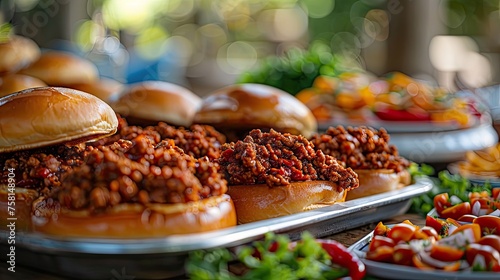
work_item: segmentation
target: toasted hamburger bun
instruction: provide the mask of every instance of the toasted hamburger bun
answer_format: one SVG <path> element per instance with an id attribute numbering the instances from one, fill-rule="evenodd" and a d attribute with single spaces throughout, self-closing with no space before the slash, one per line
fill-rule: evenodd
<path id="1" fill-rule="evenodd" d="M 116 132 L 118 122 L 115 112 L 106 103 L 94 96 L 74 89 L 47 87 L 40 87 L 25 90 L 0 98 L 0 129 L 1 133 L 0 140 L 0 153 L 22 150 L 69 142 L 76 143 L 107 136 Z"/>
<path id="2" fill-rule="evenodd" d="M 88 83 L 82 83 L 74 84 L 70 85 L 71 88 L 86 92 L 91 94 L 95 96 L 108 103 L 117 95 L 124 89 L 124 84 L 112 79 L 106 78 L 101 78 L 101 79 Z"/>
<path id="3" fill-rule="evenodd" d="M 37 60 L 40 56 L 40 50 L 37 44 L 32 40 L 28 38 L 15 35 L 11 35 L 7 41 L 0 43 L 0 75 L 8 73 L 13 73 L 27 66 Z"/>
<path id="4" fill-rule="evenodd" d="M 63 209 L 59 213 L 47 208 L 57 205 L 40 204 L 39 201 L 34 203 L 34 209 L 39 213 L 48 211 L 52 214 L 57 213 L 57 215 L 37 216 L 33 218 L 34 231 L 57 236 L 71 237 L 110 238 L 141 238 L 164 237 L 168 235 L 178 234 L 197 233 L 229 227 L 236 225 L 236 214 L 231 198 L 227 195 L 220 195 L 194 202 L 173 204 L 152 204 L 148 206 L 137 204 L 124 204 L 114 207 L 99 215 L 91 215 L 86 211 L 68 211 Z"/>
<path id="5" fill-rule="evenodd" d="M 0 77 L 0 97 L 23 90 L 36 87 L 43 87 L 48 86 L 44 82 L 37 78 L 25 75 L 17 74 L 8 74 Z"/>
<path id="6" fill-rule="evenodd" d="M 317 123 L 315 118 L 311 111 L 301 102 L 297 99 L 289 94 L 281 90 L 270 86 L 259 84 L 237 84 L 222 88 L 211 93 L 203 99 L 203 102 L 199 110 L 195 114 L 193 122 L 195 123 L 212 125 L 218 130 L 226 134 L 230 140 L 242 139 L 250 130 L 255 129 L 267 130 L 272 129 L 283 133 L 286 132 L 297 135 L 302 135 L 307 138 L 317 131 Z"/>
<path id="7" fill-rule="evenodd" d="M 99 79 L 99 73 L 97 67 L 90 61 L 70 53 L 59 51 L 47 51 L 42 54 L 39 59 L 26 68 L 22 69 L 20 73 L 38 78 L 50 86 L 55 86 L 68 87 L 69 85 L 81 83 L 91 83 Z"/>
<path id="8" fill-rule="evenodd" d="M 315 180 L 317 181 L 309 181 L 293 182 L 286 186 L 282 186 L 270 187 L 266 184 L 246 185 L 237 185 L 229 186 L 227 194 L 231 196 L 236 208 L 238 224 L 242 224 L 262 220 L 294 214 L 345 201 L 348 191 L 341 189 L 335 182 Z"/>
<path id="9" fill-rule="evenodd" d="M 171 83 L 160 81 L 146 81 L 131 85 L 122 92 L 116 99 L 111 101 L 111 105 L 115 111 L 126 118 L 129 123 L 143 125 L 156 124 L 161 121 L 171 125 L 187 127 L 191 125 L 194 115 L 201 103 L 201 98 L 189 90 L 181 86 Z"/>
<path id="10" fill-rule="evenodd" d="M 399 189 L 410 184 L 411 180 L 411 176 L 407 170 L 396 172 L 391 169 L 354 169 L 358 176 L 360 182 L 359 187 L 348 192 L 347 195 L 346 200 L 350 200 Z"/>

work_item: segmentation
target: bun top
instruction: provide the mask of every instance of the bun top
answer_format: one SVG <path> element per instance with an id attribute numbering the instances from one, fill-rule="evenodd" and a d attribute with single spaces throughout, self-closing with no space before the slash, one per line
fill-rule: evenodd
<path id="1" fill-rule="evenodd" d="M 11 74 L 0 77 L 0 97 L 26 89 L 31 88 L 48 86 L 44 82 L 37 78 L 25 75 L 17 74 Z"/>
<path id="2" fill-rule="evenodd" d="M 183 126 L 190 126 L 194 115 L 202 102 L 200 97 L 189 90 L 176 84 L 160 81 L 146 81 L 131 85 L 120 94 L 115 101 L 111 101 L 111 105 L 116 112 L 127 118 L 134 118 L 138 120 L 154 122 L 165 122 L 172 125 Z"/>
<path id="3" fill-rule="evenodd" d="M 0 44 L 0 74 L 11 73 L 15 72 L 22 68 L 27 66 L 40 57 L 40 50 L 37 44 L 31 39 L 15 35 L 12 35 L 9 40 Z"/>
<path id="4" fill-rule="evenodd" d="M 308 138 L 317 131 L 317 122 L 311 111 L 300 101 L 288 93 L 277 88 L 261 84 L 252 84 L 238 84 L 225 87 L 214 92 L 205 97 L 201 107 L 194 117 L 194 123 L 199 123 L 212 125 L 220 129 L 255 129 L 272 128 L 281 132 L 288 132 L 292 134 L 299 134 Z"/>
<path id="5" fill-rule="evenodd" d="M 109 102 L 116 95 L 120 93 L 124 88 L 124 84 L 112 79 L 107 78 L 103 78 L 96 81 L 89 83 L 80 83 L 71 85 L 71 88 L 83 91 L 94 95 L 104 101 Z"/>
<path id="6" fill-rule="evenodd" d="M 79 83 L 90 83 L 96 81 L 99 77 L 98 68 L 90 61 L 72 54 L 60 51 L 49 51 L 42 54 L 38 60 L 26 68 L 21 70 L 21 73 L 41 79 L 43 81 L 50 86 L 66 86 Z"/>
<path id="7" fill-rule="evenodd" d="M 70 142 L 74 143 L 83 142 L 107 136 L 116 132 L 118 124 L 116 115 L 109 105 L 92 95 L 76 90 L 64 88 L 40 87 L 25 90 L 0 98 L 0 145 L 0 152 L 8 152 Z"/>

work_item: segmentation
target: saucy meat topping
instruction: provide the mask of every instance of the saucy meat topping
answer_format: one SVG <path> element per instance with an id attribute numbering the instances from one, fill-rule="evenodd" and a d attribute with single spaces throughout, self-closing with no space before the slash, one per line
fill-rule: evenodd
<path id="1" fill-rule="evenodd" d="M 155 144 L 159 144 L 162 140 L 173 139 L 176 146 L 181 148 L 188 154 L 196 158 L 200 158 L 206 156 L 210 159 L 218 158 L 220 154 L 220 147 L 226 140 L 225 136 L 216 130 L 212 126 L 204 125 L 193 125 L 188 129 L 182 127 L 176 128 L 160 121 L 156 126 L 148 126 L 144 128 L 139 126 L 134 126 L 128 125 L 125 119 L 118 116 L 119 121 L 118 132 L 114 135 L 91 143 L 94 147 L 105 145 L 118 141 L 120 139 L 131 140 L 140 135 L 147 135 Z"/>
<path id="2" fill-rule="evenodd" d="M 82 164 L 86 153 L 86 149 L 84 144 L 73 146 L 60 145 L 30 150 L 19 151 L 10 153 L 0 154 L 0 169 L 1 171 L 0 184 L 7 184 L 8 178 L 8 168 L 15 168 L 15 177 L 16 187 L 20 187 L 37 190 L 41 194 L 48 194 L 52 188 L 60 186 L 61 182 L 60 179 L 61 175 L 75 167 Z"/>
<path id="3" fill-rule="evenodd" d="M 158 144 L 147 134 L 141 134 L 130 140 L 120 139 L 112 144 L 104 146 L 92 147 L 88 153 L 85 163 L 66 174 L 63 178 L 61 186 L 51 193 L 51 197 L 58 201 L 64 207 L 75 210 L 82 209 L 88 209 L 92 212 L 99 212 L 108 207 L 123 203 L 131 202 L 146 205 L 150 203 L 183 203 L 193 201 L 198 201 L 204 198 L 224 194 L 227 189 L 226 181 L 220 176 L 218 164 L 209 161 L 208 157 L 196 159 L 175 145 L 173 140 L 163 141 Z"/>
<path id="4" fill-rule="evenodd" d="M 256 128 L 250 132 L 243 140 L 224 144 L 221 149 L 221 157 L 216 161 L 221 165 L 221 170 L 230 185 L 239 185 L 266 184 L 270 187 L 288 185 L 292 182 L 298 181 L 325 180 L 336 182 L 340 188 L 349 190 L 358 187 L 359 183 L 356 172 L 349 168 L 345 168 L 333 157 L 325 154 L 320 150 L 315 149 L 313 144 L 304 137 L 287 133 L 283 134 L 271 129 L 267 134 Z"/>
<path id="5" fill-rule="evenodd" d="M 399 172 L 409 167 L 410 163 L 407 159 L 399 156 L 397 148 L 393 145 L 389 145 L 390 137 L 386 130 L 382 128 L 378 130 L 368 127 L 363 126 L 357 127 L 348 127 L 338 126 L 328 128 L 325 133 L 314 135 L 310 140 L 315 146 L 326 154 L 334 157 L 338 160 L 344 163 L 346 167 L 350 167 L 354 169 L 392 169 Z"/>

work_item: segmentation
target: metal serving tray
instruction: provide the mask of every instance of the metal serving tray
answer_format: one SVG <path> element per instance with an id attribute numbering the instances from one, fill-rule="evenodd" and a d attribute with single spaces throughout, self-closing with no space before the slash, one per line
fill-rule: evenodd
<path id="1" fill-rule="evenodd" d="M 66 277 L 86 279 L 121 279 L 116 276 L 125 273 L 139 279 L 162 279 L 182 275 L 185 258 L 190 251 L 220 247 L 234 247 L 262 238 L 264 234 L 270 231 L 287 234 L 293 239 L 297 239 L 302 231 L 307 230 L 318 238 L 405 213 L 411 204 L 411 198 L 422 194 L 432 189 L 432 181 L 427 177 L 418 178 L 415 184 L 393 191 L 348 201 L 301 213 L 240 225 L 230 228 L 204 233 L 168 236 L 164 238 L 146 239 L 85 239 L 53 237 L 46 235 L 31 233 L 18 233 L 16 237 L 16 266 L 23 266 Z M 2 232 L 0 246 L 2 252 L 7 252 L 6 232 Z M 0 258 L 5 259 L 6 254 L 1 254 Z"/>
<path id="2" fill-rule="evenodd" d="M 431 280 L 468 280 L 472 279 L 477 280 L 498 280 L 500 276 L 498 272 L 478 272 L 466 271 L 450 272 L 438 270 L 423 270 L 408 266 L 372 261 L 365 258 L 368 247 L 373 236 L 373 231 L 349 247 L 349 250 L 355 253 L 365 265 L 367 269 L 367 274 L 385 279 L 400 279 L 411 280 L 413 279 L 418 280 L 422 279 Z"/>

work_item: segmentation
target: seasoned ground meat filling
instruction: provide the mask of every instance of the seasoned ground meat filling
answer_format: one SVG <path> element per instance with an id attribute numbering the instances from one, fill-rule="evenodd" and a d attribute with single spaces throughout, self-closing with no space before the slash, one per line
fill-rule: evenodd
<path id="1" fill-rule="evenodd" d="M 382 128 L 379 130 L 367 127 L 348 127 L 338 126 L 336 127 L 330 127 L 325 133 L 314 135 L 311 139 L 312 143 L 326 154 L 334 157 L 338 160 L 343 162 L 348 167 L 355 169 L 392 169 L 399 172 L 409 167 L 410 163 L 407 159 L 399 156 L 397 149 L 394 145 L 389 145 L 390 138 L 386 130 Z"/>
<path id="2" fill-rule="evenodd" d="M 188 129 L 181 127 L 177 128 L 162 122 L 155 126 L 150 126 L 143 128 L 139 126 L 129 126 L 124 118 L 118 117 L 119 123 L 118 132 L 114 135 L 100 140 L 90 145 L 100 146 L 112 143 L 120 139 L 131 140 L 139 135 L 147 135 L 155 144 L 159 144 L 161 141 L 170 139 L 174 140 L 176 146 L 181 148 L 188 154 L 196 158 L 200 158 L 206 156 L 210 159 L 218 158 L 220 154 L 220 146 L 226 141 L 225 136 L 217 131 L 213 127 L 206 125 L 193 125 Z"/>
<path id="3" fill-rule="evenodd" d="M 270 186 L 276 186 L 287 185 L 295 181 L 326 180 L 337 182 L 340 188 L 349 189 L 357 187 L 359 183 L 357 176 L 350 168 L 345 169 L 332 156 L 326 155 L 321 150 L 317 150 L 305 137 L 288 134 L 282 134 L 271 129 L 269 133 L 265 133 L 257 129 L 251 131 L 244 140 L 225 144 L 221 147 L 221 156 L 218 160 L 222 171 L 228 181 L 229 185 L 250 184 L 266 184 Z"/>
<path id="4" fill-rule="evenodd" d="M 22 187 L 36 190 L 41 194 L 47 194 L 53 188 L 61 185 L 60 176 L 73 168 L 82 164 L 86 152 L 85 145 L 70 146 L 60 145 L 43 148 L 0 154 L 0 170 L 2 170 L 0 180 L 0 184 L 6 184 L 8 179 L 8 168 L 15 168 L 16 187 Z"/>
<path id="5" fill-rule="evenodd" d="M 140 203 L 146 205 L 150 203 L 182 203 L 192 201 L 198 201 L 204 198 L 224 194 L 227 190 L 226 181 L 222 179 L 217 163 L 210 162 L 207 157 L 196 159 L 176 147 L 172 140 L 162 142 L 158 145 L 146 134 L 141 134 L 130 140 L 121 139 L 110 145 L 91 148 L 85 163 L 64 176 L 62 186 L 52 193 L 51 197 L 59 201 L 62 205 L 71 209 L 88 209 L 93 212 L 98 212 L 115 205 L 129 202 Z"/>

